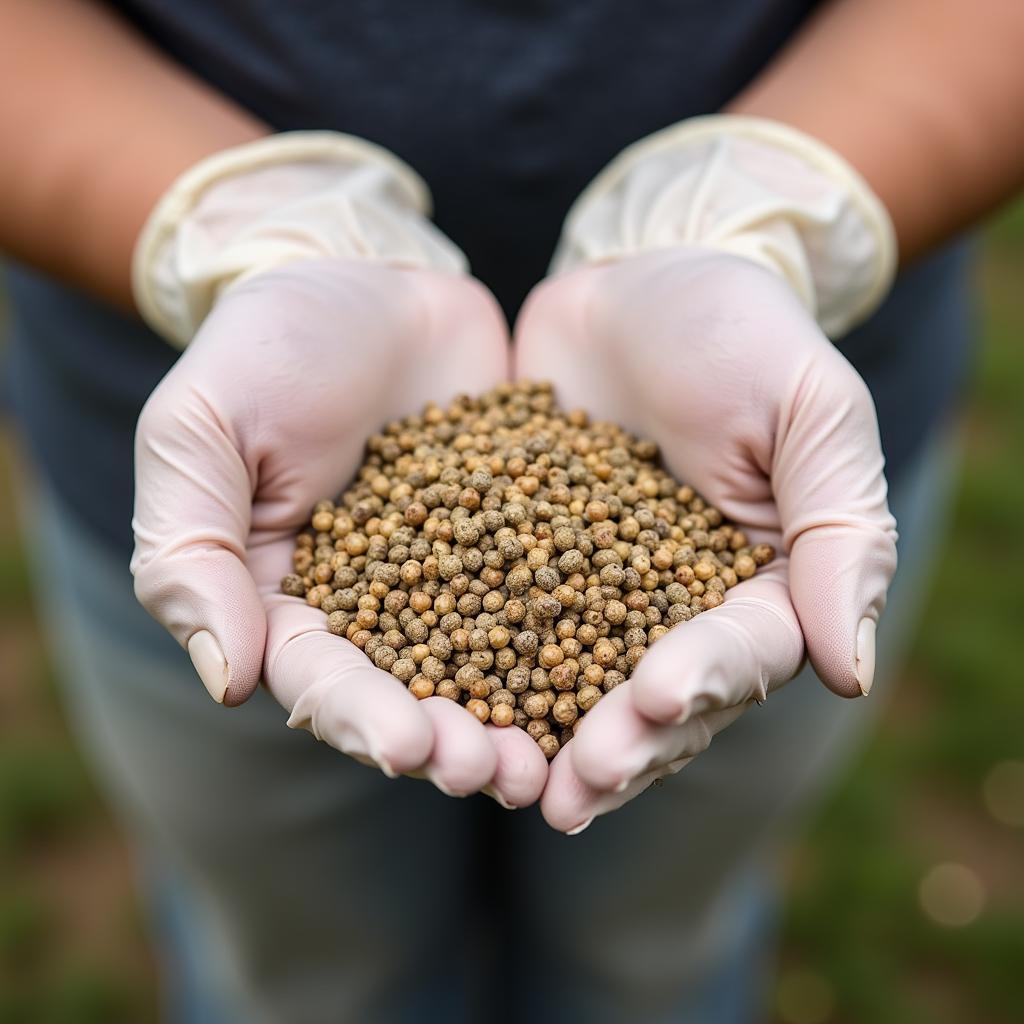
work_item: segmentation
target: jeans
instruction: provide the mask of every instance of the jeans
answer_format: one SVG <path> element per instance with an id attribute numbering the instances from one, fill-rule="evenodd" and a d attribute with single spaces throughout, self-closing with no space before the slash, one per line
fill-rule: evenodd
<path id="1" fill-rule="evenodd" d="M 942 522 L 953 462 L 947 439 L 936 439 L 891 487 L 891 504 L 900 526 L 900 567 L 879 632 L 876 683 L 869 700 L 844 701 L 827 692 L 808 669 L 724 731 L 689 767 L 573 838 L 545 827 L 536 807 L 508 813 L 483 796 L 451 800 L 418 780 L 391 780 L 284 726 L 286 714 L 263 689 L 237 711 L 213 705 L 180 647 L 135 603 L 129 569 L 41 486 L 29 489 L 26 522 L 34 543 L 35 578 L 61 581 L 49 590 L 47 620 L 62 624 L 50 639 L 74 729 L 139 854 L 163 969 L 166 1019 L 177 1024 L 287 1024 L 496 1021 L 572 1024 L 749 1024 L 759 1018 L 773 960 L 778 845 L 854 751 L 884 700 L 915 614 Z"/>

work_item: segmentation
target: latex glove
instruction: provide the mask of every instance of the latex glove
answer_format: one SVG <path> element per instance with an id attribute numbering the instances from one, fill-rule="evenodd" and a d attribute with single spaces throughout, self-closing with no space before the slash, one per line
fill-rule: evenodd
<path id="1" fill-rule="evenodd" d="M 565 274 L 536 289 L 517 324 L 516 371 L 522 376 L 551 378 L 563 405 L 580 406 L 658 442 L 669 470 L 759 541 L 772 542 L 780 553 L 775 563 L 728 591 L 724 604 L 672 629 L 647 653 L 629 680 L 601 699 L 551 765 L 541 809 L 552 826 L 570 832 L 632 798 L 660 776 L 677 771 L 755 700 L 761 700 L 799 671 L 805 647 L 820 678 L 835 692 L 848 697 L 868 692 L 873 678 L 875 629 L 895 565 L 895 525 L 887 507 L 883 464 L 873 404 L 863 380 L 828 341 L 785 282 L 748 260 L 708 250 L 679 248 Z"/>
<path id="2" fill-rule="evenodd" d="M 856 170 L 823 143 L 787 125 L 760 118 L 729 115 L 690 118 L 630 145 L 587 187 L 568 214 L 552 267 L 555 272 L 681 245 L 699 245 L 742 256 L 769 269 L 786 282 L 829 337 L 836 338 L 872 313 L 889 290 L 896 268 L 896 238 L 885 208 Z"/>
<path id="3" fill-rule="evenodd" d="M 677 771 L 708 746 L 713 735 L 798 672 L 805 649 L 824 684 L 845 697 L 868 693 L 874 674 L 875 629 L 896 564 L 895 525 L 888 508 L 874 404 L 862 380 L 822 332 L 838 334 L 870 313 L 885 294 L 895 269 L 895 240 L 885 209 L 855 172 L 823 144 L 788 127 L 759 119 L 717 116 L 683 122 L 627 148 L 584 192 L 568 216 L 553 267 L 564 272 L 534 290 L 517 324 L 516 372 L 554 380 L 561 403 L 585 408 L 659 442 L 668 468 L 757 540 L 774 544 L 780 555 L 770 567 L 728 591 L 724 604 L 674 628 L 647 653 L 629 680 L 601 699 L 551 765 L 541 809 L 552 826 L 573 833 L 632 798 L 657 778 Z"/>
<path id="4" fill-rule="evenodd" d="M 629 680 L 601 699 L 552 763 L 542 802 L 544 817 L 557 829 L 573 832 L 637 795 L 655 779 L 678 770 L 709 744 L 713 735 L 798 672 L 805 649 L 824 684 L 845 697 L 869 692 L 873 676 L 875 628 L 895 566 L 895 525 L 887 507 L 883 464 L 873 403 L 861 378 L 826 338 L 784 281 L 751 261 L 711 250 L 682 247 L 566 273 L 537 288 L 523 311 L 516 332 L 516 373 L 552 379 L 564 406 L 580 406 L 658 442 L 668 468 L 758 541 L 772 542 L 780 553 L 775 563 L 728 591 L 724 604 L 672 629 L 647 653 Z"/>
<path id="5" fill-rule="evenodd" d="M 280 579 L 290 568 L 295 532 L 305 524 L 314 501 L 343 489 L 359 464 L 366 435 L 386 421 L 461 391 L 478 392 L 507 377 L 507 330 L 494 300 L 477 281 L 449 270 L 399 269 L 382 260 L 337 258 L 330 249 L 345 242 L 326 234 L 327 258 L 272 259 L 267 268 L 233 277 L 206 272 L 225 265 L 225 238 L 182 254 L 182 236 L 198 235 L 203 217 L 218 227 L 239 207 L 238 192 L 223 188 L 217 201 L 201 191 L 202 218 L 183 218 L 184 232 L 167 231 L 163 267 L 190 266 L 195 272 L 175 291 L 171 273 L 161 277 L 163 310 L 194 312 L 203 306 L 190 282 L 218 280 L 206 293 L 212 306 L 194 340 L 150 398 L 139 421 L 136 443 L 135 582 L 139 600 L 185 647 L 213 698 L 231 706 L 245 701 L 261 678 L 290 716 L 288 720 L 341 751 L 387 772 L 422 774 L 446 793 L 465 794 L 485 788 L 508 806 L 535 801 L 547 776 L 543 756 L 525 733 L 482 725 L 462 709 L 438 697 L 419 702 L 390 674 L 379 670 L 352 644 L 327 632 L 325 614 L 279 592 Z M 280 223 L 302 224 L 300 216 L 273 206 L 265 231 L 248 212 L 239 222 L 263 255 L 274 252 L 276 241 L 308 243 L 324 223 L 317 218 L 307 235 L 279 230 Z M 380 208 L 370 218 L 400 225 L 409 211 Z M 226 233 L 238 257 L 247 251 L 235 232 Z M 414 229 L 433 244 L 428 225 Z"/>

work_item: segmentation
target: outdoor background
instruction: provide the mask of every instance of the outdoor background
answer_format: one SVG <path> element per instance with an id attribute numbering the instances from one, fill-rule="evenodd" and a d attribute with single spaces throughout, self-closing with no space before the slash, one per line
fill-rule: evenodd
<path id="1" fill-rule="evenodd" d="M 784 947 L 772 1018 L 775 1024 L 1018 1024 L 1024 1013 L 1024 338 L 1024 203 L 1000 218 L 986 234 L 980 274 L 984 339 L 965 422 L 967 450 L 951 535 L 936 559 L 934 589 L 901 685 L 876 735 L 792 850 Z M 134 1024 L 155 1019 L 154 974 L 122 844 L 68 737 L 30 603 L 30 582 L 19 548 L 10 492 L 13 445 L 0 427 L 0 1024 Z"/>

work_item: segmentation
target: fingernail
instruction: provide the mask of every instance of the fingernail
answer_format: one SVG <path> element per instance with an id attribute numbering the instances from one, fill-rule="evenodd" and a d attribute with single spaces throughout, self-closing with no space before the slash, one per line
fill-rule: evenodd
<path id="1" fill-rule="evenodd" d="M 426 775 L 427 779 L 444 795 L 455 799 L 460 799 L 464 798 L 466 794 L 456 792 L 430 775 Z"/>
<path id="2" fill-rule="evenodd" d="M 587 829 L 591 825 L 595 818 L 592 816 L 577 826 L 569 830 L 565 834 L 568 836 L 574 836 L 578 835 Z"/>
<path id="3" fill-rule="evenodd" d="M 866 617 L 859 623 L 856 645 L 856 677 L 863 696 L 868 695 L 872 686 L 875 671 L 876 631 L 876 622 L 872 619 Z"/>
<path id="4" fill-rule="evenodd" d="M 365 737 L 358 733 L 354 733 L 354 738 L 350 735 L 341 745 L 342 751 L 348 756 L 366 766 L 380 770 L 389 779 L 397 778 L 397 774 L 386 759 L 380 755 L 375 745 L 366 741 Z"/>
<path id="5" fill-rule="evenodd" d="M 631 778 L 626 778 L 621 781 L 614 787 L 613 791 L 615 794 L 619 794 L 625 791 L 631 782 Z"/>
<path id="6" fill-rule="evenodd" d="M 511 811 L 517 810 L 516 806 L 511 804 L 503 797 L 499 791 L 492 786 L 482 788 L 482 792 L 496 801 L 503 809 Z"/>
<path id="7" fill-rule="evenodd" d="M 221 648 L 214 636 L 207 630 L 200 630 L 189 639 L 187 646 L 188 652 L 196 671 L 213 700 L 219 704 L 223 704 L 229 679 L 229 668 Z"/>

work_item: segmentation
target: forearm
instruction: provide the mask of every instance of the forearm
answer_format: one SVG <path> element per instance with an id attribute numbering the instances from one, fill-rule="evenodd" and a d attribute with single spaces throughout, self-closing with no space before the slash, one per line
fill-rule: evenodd
<path id="1" fill-rule="evenodd" d="M 158 198 L 177 175 L 207 154 L 267 133 L 260 121 L 160 55 L 105 8 L 88 0 L 5 0 L 0 6 L 0 63 L 4 79 L 0 93 L 0 135 L 5 139 L 0 165 L 0 247 L 16 258 L 90 291 L 126 309 L 131 309 L 130 268 L 132 250 L 142 224 Z"/>
<path id="2" fill-rule="evenodd" d="M 1024 136 L 1019 127 L 1024 104 L 1024 4 L 1010 0 L 833 0 L 782 53 L 728 108 L 732 112 L 769 117 L 798 127 L 829 144 L 861 172 L 889 210 L 899 239 L 901 261 L 905 263 L 976 220 L 1012 195 L 1024 180 Z"/>

